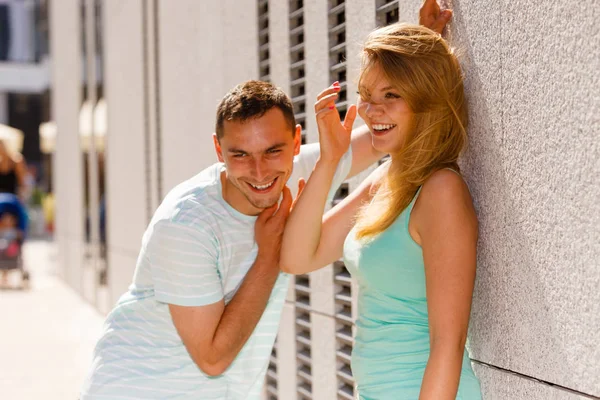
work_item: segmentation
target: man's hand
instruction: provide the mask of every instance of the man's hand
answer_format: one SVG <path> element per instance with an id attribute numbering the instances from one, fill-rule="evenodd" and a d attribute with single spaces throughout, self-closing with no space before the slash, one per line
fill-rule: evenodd
<path id="1" fill-rule="evenodd" d="M 357 114 L 356 106 L 352 105 L 348 108 L 344 122 L 342 123 L 338 112 L 335 105 L 335 100 L 337 99 L 340 86 L 338 82 L 336 82 L 318 95 L 315 105 L 316 118 L 319 131 L 319 138 L 321 153 L 321 159 L 337 163 L 348 150 L 351 142 L 351 138 L 352 126 Z"/>
<path id="2" fill-rule="evenodd" d="M 440 34 L 441 35 L 448 22 L 452 16 L 452 10 L 448 9 L 441 11 L 439 6 L 436 0 L 425 0 L 419 12 L 419 24 L 424 26 Z"/>
<path id="3" fill-rule="evenodd" d="M 276 203 L 272 206 L 263 210 L 259 215 L 255 223 L 255 240 L 258 246 L 258 258 L 273 261 L 273 266 L 278 268 L 282 238 L 285 225 L 288 216 L 292 205 L 292 196 L 289 188 L 286 185 L 283 190 L 283 198 L 280 204 Z"/>

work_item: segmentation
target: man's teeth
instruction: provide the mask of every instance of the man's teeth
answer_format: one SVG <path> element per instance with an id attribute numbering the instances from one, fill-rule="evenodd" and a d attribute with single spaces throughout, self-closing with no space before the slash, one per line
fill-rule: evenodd
<path id="1" fill-rule="evenodd" d="M 262 190 L 269 188 L 274 182 L 274 180 L 269 183 L 264 185 L 257 185 L 249 184 L 252 186 L 257 189 Z"/>
<path id="2" fill-rule="evenodd" d="M 389 124 L 374 124 L 373 127 L 374 130 L 387 130 L 392 128 L 396 126 L 397 125 Z"/>

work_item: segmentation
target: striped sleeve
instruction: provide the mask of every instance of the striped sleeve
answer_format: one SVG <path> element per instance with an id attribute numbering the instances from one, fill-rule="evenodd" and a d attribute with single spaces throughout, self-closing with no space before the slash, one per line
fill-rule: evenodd
<path id="1" fill-rule="evenodd" d="M 166 303 L 185 306 L 200 306 L 215 303 L 223 298 L 223 288 L 217 266 L 218 253 L 216 239 L 213 235 L 206 231 L 189 227 L 176 222 L 162 221 L 155 225 L 147 244 L 146 251 L 150 265 L 157 300 Z"/>

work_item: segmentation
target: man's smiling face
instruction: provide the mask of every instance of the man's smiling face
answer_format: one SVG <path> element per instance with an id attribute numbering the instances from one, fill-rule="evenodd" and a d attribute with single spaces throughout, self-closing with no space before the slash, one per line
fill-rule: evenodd
<path id="1" fill-rule="evenodd" d="M 283 189 L 292 172 L 294 156 L 298 154 L 300 149 L 300 127 L 291 128 L 282 111 L 277 107 L 273 107 L 261 116 L 241 121 L 223 121 L 223 136 L 218 140 L 215 134 L 214 141 L 215 147 L 219 161 L 224 162 L 226 167 L 226 177 L 223 181 L 223 195 L 226 201 L 237 210 L 248 215 L 257 215 L 264 209 L 270 207 L 279 200 Z"/>

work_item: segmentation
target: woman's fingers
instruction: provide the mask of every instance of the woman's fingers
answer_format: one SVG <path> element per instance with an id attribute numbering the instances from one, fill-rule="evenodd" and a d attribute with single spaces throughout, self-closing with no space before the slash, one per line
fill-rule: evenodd
<path id="1" fill-rule="evenodd" d="M 317 100 L 319 100 L 323 97 L 331 94 L 339 92 L 341 88 L 339 82 L 336 81 L 330 86 L 324 90 L 317 96 Z"/>
<path id="2" fill-rule="evenodd" d="M 353 124 L 357 115 L 357 107 L 354 103 L 348 108 L 343 124 L 344 128 L 348 131 L 351 131 L 352 129 Z"/>
<path id="3" fill-rule="evenodd" d="M 314 108 L 316 113 L 318 114 L 319 112 L 332 106 L 335 107 L 335 100 L 337 99 L 338 95 L 337 93 L 332 93 L 323 97 L 315 103 Z"/>

